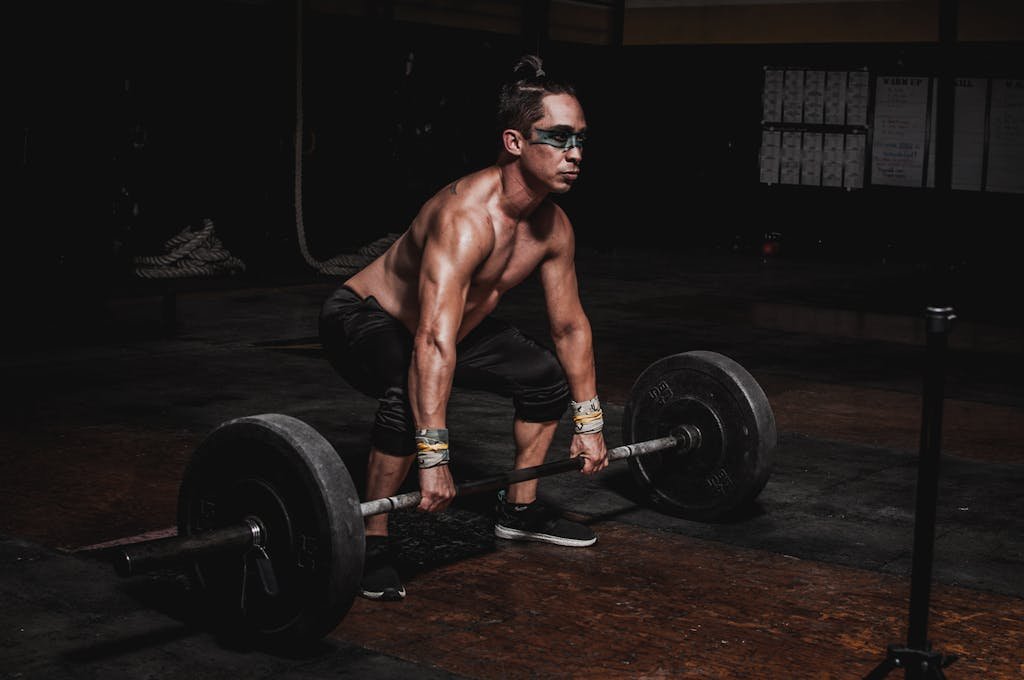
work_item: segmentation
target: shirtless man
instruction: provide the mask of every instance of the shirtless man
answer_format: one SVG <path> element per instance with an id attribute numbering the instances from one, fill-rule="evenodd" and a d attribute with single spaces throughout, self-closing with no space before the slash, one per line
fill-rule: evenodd
<path id="1" fill-rule="evenodd" d="M 409 227 L 382 255 L 346 281 L 324 304 L 319 322 L 322 341 L 333 366 L 354 387 L 379 400 L 367 470 L 365 501 L 396 494 L 416 457 L 423 511 L 436 512 L 448 507 L 456 492 L 448 464 L 447 406 L 453 384 L 512 396 L 514 412 L 515 469 L 543 464 L 558 423 L 571 399 L 574 427 L 569 456 L 584 456 L 583 474 L 594 474 L 607 466 L 607 450 L 601 431 L 603 422 L 597 391 L 591 328 L 580 301 L 574 265 L 574 232 L 567 215 L 547 195 L 567 192 L 579 178 L 586 127 L 583 111 L 572 86 L 547 78 L 537 57 L 525 56 L 514 67 L 513 80 L 502 86 L 498 112 L 502 148 L 496 164 L 456 180 L 427 201 Z M 502 539 L 543 541 L 568 546 L 589 546 L 597 537 L 588 527 L 562 519 L 536 499 L 538 480 L 515 483 L 499 495 L 495 534 Z M 537 270 L 546 303 L 554 354 L 513 327 L 491 316 L 503 294 Z M 371 599 L 399 600 L 406 594 L 389 556 L 387 514 L 366 518 L 367 556 L 361 591 Z"/>

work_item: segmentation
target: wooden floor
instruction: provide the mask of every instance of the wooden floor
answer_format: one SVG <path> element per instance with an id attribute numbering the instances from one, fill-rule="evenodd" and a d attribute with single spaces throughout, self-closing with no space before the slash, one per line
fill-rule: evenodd
<path id="1" fill-rule="evenodd" d="M 780 432 L 799 432 L 815 438 L 917 452 L 920 442 L 922 395 L 856 386 L 820 383 L 788 377 L 757 376 L 772 405 Z M 946 398 L 943 403 L 941 451 L 946 454 L 984 461 L 1008 463 L 1024 463 L 1024 410 L 1019 408 Z"/>
<path id="2" fill-rule="evenodd" d="M 432 667 L 476 678 L 700 678 L 843 679 L 863 677 L 886 659 L 887 645 L 906 642 L 909 581 L 869 571 L 824 564 L 613 523 L 598 524 L 599 543 L 588 549 L 500 542 L 495 552 L 423 573 L 407 584 L 409 595 L 401 604 L 358 600 L 332 637 Z M 960 656 L 948 672 L 950 678 L 1024 678 L 1024 600 L 940 585 L 932 591 L 929 633 L 936 651 Z"/>
<path id="3" fill-rule="evenodd" d="M 178 485 L 185 467 L 202 434 L 180 430 L 143 429 L 114 424 L 64 428 L 56 413 L 48 430 L 0 429 L 0 446 L 6 452 L 48 452 L 45 456 L 15 455 L 0 457 L 0 475 L 16 481 L 0 498 L 0 530 L 58 547 L 74 548 L 169 526 L 175 518 Z M 919 447 L 921 396 L 888 390 L 820 383 L 775 375 L 756 376 L 770 399 L 780 432 L 801 432 L 811 437 L 913 451 Z M 1024 463 L 1024 409 L 949 399 L 945 400 L 942 447 L 945 454 L 995 462 Z M 40 498 L 48 498 L 59 505 L 64 521 L 53 524 L 48 514 L 37 512 Z M 125 462 L 125 451 L 131 452 L 131 461 Z M 623 397 L 612 393 L 610 400 Z"/>
<path id="4" fill-rule="evenodd" d="M 492 552 L 419 572 L 407 582 L 409 597 L 402 603 L 358 602 L 331 637 L 418 664 L 472 678 L 742 678 L 746 679 L 861 678 L 885 660 L 887 645 L 905 642 L 910 580 L 883 573 L 806 560 L 605 520 L 594 525 L 601 539 L 592 549 L 500 542 Z M 0 531 L 55 547 L 72 549 L 167 527 L 173 522 L 178 482 L 202 432 L 132 426 L 116 418 L 87 426 L 66 424 L 57 408 L 36 414 L 49 423 L 46 428 L 16 427 L 0 430 L 0 477 L 10 481 L 0 499 Z M 915 452 L 920 432 L 920 395 L 912 392 L 816 382 L 782 374 L 758 374 L 782 432 L 798 432 L 812 437 Z M 935 649 L 961 657 L 948 671 L 949 678 L 1024 679 L 1024 599 L 938 584 L 932 594 L 929 630 Z M 944 405 L 943 450 L 946 454 L 1002 463 L 1024 463 L 1024 419 L 1021 408 L 947 399 Z M 609 390 L 609 403 L 622 403 L 623 394 Z"/>
<path id="5" fill-rule="evenodd" d="M 600 542 L 592 549 L 570 549 L 538 544 L 499 543 L 495 552 L 419 574 L 408 584 L 409 596 L 403 603 L 375 603 L 360 599 L 332 636 L 414 662 L 477 678 L 701 678 L 840 679 L 864 677 L 885 660 L 888 645 L 906 643 L 910 579 L 608 522 L 596 526 Z M 818 383 L 784 376 L 758 376 L 772 403 L 780 431 L 796 431 L 823 438 L 916 452 L 920 434 L 920 395 L 877 389 Z M 1024 679 L 1024 599 L 936 584 L 931 597 L 929 632 L 935 650 L 960 657 L 948 671 L 949 678 Z M 1020 409 L 947 399 L 944 405 L 943 451 L 947 454 L 998 462 L 1024 463 L 1024 448 L 1005 443 L 1024 441 L 1024 421 Z M 903 671 L 893 671 L 889 677 L 903 678 Z"/>

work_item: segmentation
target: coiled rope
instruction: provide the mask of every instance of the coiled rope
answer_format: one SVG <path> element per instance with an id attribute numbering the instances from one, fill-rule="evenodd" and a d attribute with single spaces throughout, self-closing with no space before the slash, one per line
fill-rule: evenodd
<path id="1" fill-rule="evenodd" d="M 209 219 L 204 219 L 202 228 L 194 231 L 191 226 L 186 226 L 183 230 L 163 244 L 164 254 L 153 256 L 138 256 L 133 259 L 135 275 L 142 278 L 155 279 L 216 276 L 226 274 L 236 274 L 246 271 L 244 262 L 230 253 L 223 245 L 214 233 L 214 222 Z"/>
<path id="2" fill-rule="evenodd" d="M 202 277 L 245 272 L 245 263 L 227 251 L 214 234 L 213 220 L 204 219 L 202 228 L 195 230 L 188 226 L 164 244 L 164 255 L 134 257 L 134 272 L 138 277 L 154 279 L 165 278 Z M 303 216 L 302 177 L 304 128 L 303 93 L 303 26 L 304 2 L 300 1 L 295 3 L 297 8 L 296 73 L 296 118 L 294 134 L 294 203 L 299 249 L 307 264 L 322 274 L 348 276 L 358 271 L 385 251 L 401 234 L 389 233 L 357 249 L 355 253 L 337 255 L 326 261 L 318 261 L 311 254 L 308 247 Z"/>

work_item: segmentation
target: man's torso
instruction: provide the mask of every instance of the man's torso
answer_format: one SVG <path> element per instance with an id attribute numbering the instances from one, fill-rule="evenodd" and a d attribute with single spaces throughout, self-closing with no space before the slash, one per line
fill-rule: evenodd
<path id="1" fill-rule="evenodd" d="M 460 340 L 494 309 L 505 292 L 521 282 L 551 253 L 549 237 L 555 227 L 557 207 L 545 200 L 528 218 L 517 221 L 506 216 L 499 207 L 500 181 L 497 168 L 492 167 L 469 175 L 445 187 L 426 202 L 410 226 L 387 251 L 347 281 L 347 285 L 364 297 L 375 296 L 380 306 L 414 332 L 419 318 L 419 276 L 425 241 L 430 231 L 457 213 L 461 216 L 462 224 L 468 221 L 486 225 L 494 233 L 493 242 L 483 260 L 472 273 L 459 334 Z M 452 225 L 459 229 L 460 220 L 455 220 Z"/>

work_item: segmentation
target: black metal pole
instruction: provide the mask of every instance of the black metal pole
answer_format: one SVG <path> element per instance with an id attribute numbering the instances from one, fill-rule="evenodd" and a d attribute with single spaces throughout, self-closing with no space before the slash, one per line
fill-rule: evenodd
<path id="1" fill-rule="evenodd" d="M 936 129 L 932 132 L 935 149 L 935 188 L 942 198 L 951 191 L 952 183 L 955 94 L 957 22 L 958 0 L 939 0 L 939 62 L 937 72 L 938 80 L 936 98 Z"/>
<path id="2" fill-rule="evenodd" d="M 929 647 L 927 632 L 934 549 L 934 538 L 937 504 L 945 375 L 945 356 L 951 324 L 955 316 L 951 307 L 929 307 L 926 314 L 927 346 L 922 409 L 922 422 L 918 471 L 909 619 L 907 645 L 909 649 L 927 651 Z M 907 669 L 907 679 L 924 677 L 920 668 L 910 665 Z"/>
<path id="3" fill-rule="evenodd" d="M 938 20 L 938 35 L 936 80 L 934 128 L 931 132 L 931 144 L 934 149 L 934 194 L 932 219 L 937 223 L 956 213 L 952 188 L 954 122 L 957 60 L 958 0 L 937 0 Z M 932 289 L 947 300 L 951 286 L 949 261 L 957 256 L 957 251 L 948 234 L 942 230 L 930 230 L 927 240 Z"/>
<path id="4" fill-rule="evenodd" d="M 612 8 L 612 17 L 611 36 L 610 43 L 619 53 L 624 45 L 625 6 L 625 0 L 614 0 Z"/>
<path id="5" fill-rule="evenodd" d="M 927 351 L 923 391 L 922 422 L 918 474 L 908 636 L 908 649 L 928 651 L 927 631 L 934 545 L 934 527 L 936 514 L 944 385 L 944 361 L 949 331 L 954 314 L 951 307 L 936 306 L 926 309 Z M 954 53 L 957 36 L 958 0 L 938 0 L 938 22 L 939 52 L 936 128 L 934 132 L 936 205 L 943 209 L 950 208 L 952 180 L 952 152 L 955 94 Z M 916 664 L 907 666 L 907 678 L 924 678 Z M 944 271 L 944 267 L 936 266 L 936 271 Z"/>
<path id="6" fill-rule="evenodd" d="M 944 679 L 943 669 L 955 661 L 957 656 L 933 651 L 928 640 L 927 632 L 932 573 L 939 472 L 942 413 L 945 384 L 945 355 L 954 314 L 952 307 L 928 307 L 926 311 L 927 348 L 923 384 L 922 418 L 917 485 L 907 646 L 892 644 L 888 646 L 886 659 L 865 676 L 863 680 L 882 680 L 891 670 L 904 669 L 907 680 Z"/>

